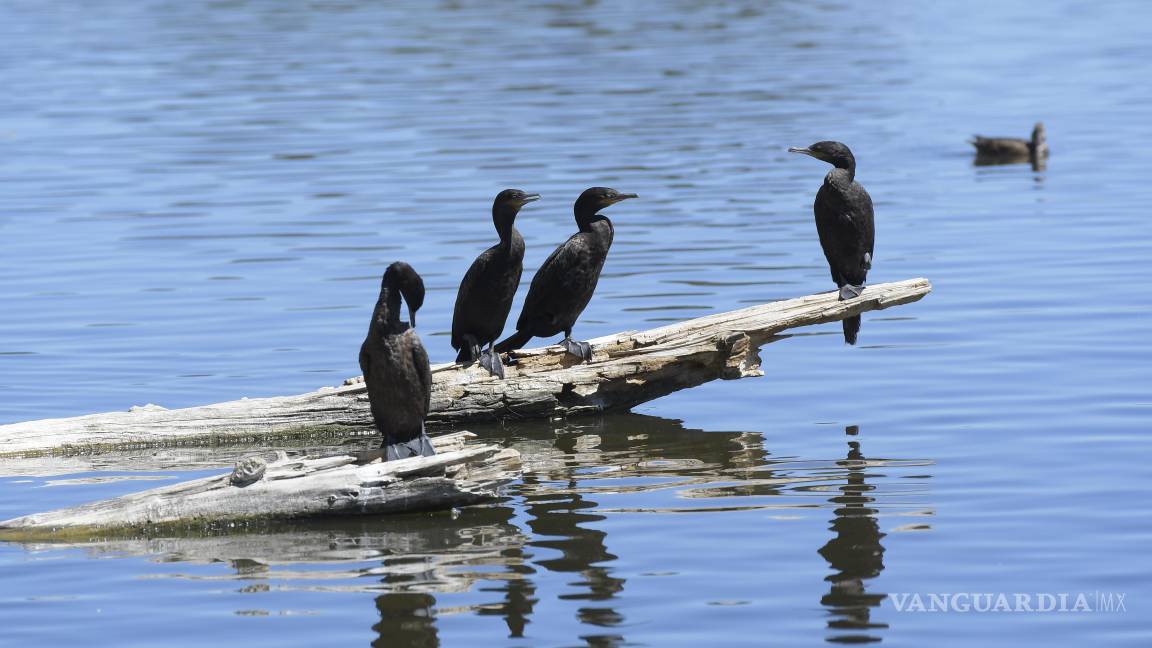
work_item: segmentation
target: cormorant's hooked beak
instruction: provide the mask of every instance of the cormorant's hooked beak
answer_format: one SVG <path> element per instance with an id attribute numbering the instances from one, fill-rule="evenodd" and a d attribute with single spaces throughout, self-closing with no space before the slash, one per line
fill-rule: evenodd
<path id="1" fill-rule="evenodd" d="M 611 198 L 608 204 L 615 204 L 624 200 L 638 198 L 638 194 L 632 193 L 618 193 L 615 197 Z"/>
<path id="2" fill-rule="evenodd" d="M 522 206 L 529 203 L 537 201 L 541 198 L 540 194 L 525 194 L 521 199 L 520 204 Z"/>
<path id="3" fill-rule="evenodd" d="M 808 155 L 818 159 L 816 153 L 810 149 L 806 147 L 790 147 L 786 150 L 791 153 L 798 153 Z"/>
<path id="4" fill-rule="evenodd" d="M 413 310 L 409 309 L 409 324 L 411 328 L 415 328 L 416 324 L 415 318 L 416 314 Z"/>

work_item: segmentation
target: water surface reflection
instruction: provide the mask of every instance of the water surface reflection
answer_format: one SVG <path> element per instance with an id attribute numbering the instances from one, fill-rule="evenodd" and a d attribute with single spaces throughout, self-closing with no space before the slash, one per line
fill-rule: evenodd
<path id="1" fill-rule="evenodd" d="M 884 569 L 880 513 L 924 514 L 925 480 L 905 480 L 904 468 L 930 466 L 931 460 L 865 458 L 859 440 L 851 440 L 846 458 L 778 456 L 766 449 L 762 433 L 716 432 L 687 428 L 675 420 L 627 413 L 572 425 L 563 421 L 526 423 L 477 429 L 481 439 L 517 447 L 525 455 L 524 479 L 508 488 L 505 502 L 445 512 L 369 520 L 339 519 L 249 528 L 247 533 L 174 538 L 129 538 L 94 543 L 25 545 L 33 553 L 78 547 L 94 556 L 153 555 L 166 568 L 148 578 L 236 582 L 237 591 L 251 596 L 233 612 L 251 616 L 279 614 L 274 596 L 278 592 L 369 593 L 375 598 L 377 645 L 433 646 L 440 643 L 438 618 L 465 613 L 502 619 L 510 639 L 538 637 L 549 629 L 532 627 L 542 592 L 573 607 L 573 619 L 587 645 L 618 645 L 626 642 L 629 627 L 643 620 L 643 612 L 630 611 L 626 590 L 635 578 L 643 589 L 647 575 L 616 567 L 621 557 L 607 523 L 625 513 L 659 529 L 688 515 L 703 525 L 711 514 L 757 515 L 765 511 L 806 516 L 817 510 L 832 510 L 831 531 L 835 535 L 818 550 L 832 568 L 830 591 L 820 599 L 833 617 L 828 623 L 834 641 L 879 640 L 874 632 L 887 626 L 870 621 L 870 612 L 886 595 L 867 591 L 866 584 Z M 767 516 L 753 526 L 757 534 L 770 534 L 777 520 Z M 752 546 L 733 538 L 732 558 Z M 728 549 L 707 560 L 727 560 Z M 223 448 L 220 457 L 231 457 L 232 449 Z"/>
<path id="2" fill-rule="evenodd" d="M 869 506 L 876 501 L 871 494 L 873 487 L 866 482 L 867 460 L 861 452 L 860 442 L 850 440 L 847 457 L 841 463 L 848 471 L 846 483 L 838 488 L 840 493 L 827 501 L 833 506 L 835 516 L 830 523 L 835 536 L 818 551 L 835 571 L 824 579 L 831 583 L 830 591 L 821 598 L 821 603 L 828 608 L 833 618 L 828 621 L 829 630 L 850 632 L 834 633 L 827 638 L 832 642 L 859 643 L 880 641 L 880 637 L 866 631 L 887 628 L 888 624 L 871 622 L 871 609 L 879 606 L 887 594 L 867 592 L 865 582 L 878 576 L 884 568 L 883 560 L 884 548 L 879 541 L 886 535 L 880 532 L 877 518 L 878 510 Z"/>

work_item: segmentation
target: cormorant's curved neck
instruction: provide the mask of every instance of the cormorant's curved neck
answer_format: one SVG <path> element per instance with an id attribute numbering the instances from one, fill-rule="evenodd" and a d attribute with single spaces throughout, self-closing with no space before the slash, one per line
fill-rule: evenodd
<path id="1" fill-rule="evenodd" d="M 493 206 L 493 223 L 499 236 L 502 248 L 506 250 L 511 246 L 512 240 L 512 234 L 514 222 L 520 208 L 503 205 Z"/>
<path id="2" fill-rule="evenodd" d="M 401 302 L 401 294 L 398 286 L 394 285 L 393 277 L 388 277 L 383 284 L 379 302 L 385 306 L 381 310 L 378 305 L 378 315 L 382 323 L 394 328 L 400 326 Z"/>
<path id="3" fill-rule="evenodd" d="M 610 222 L 606 216 L 597 213 L 595 209 L 587 210 L 576 209 L 575 212 L 575 219 L 581 232 L 593 232 L 592 224 L 599 221 L 606 221 Z"/>
<path id="4" fill-rule="evenodd" d="M 856 166 L 855 159 L 851 156 L 841 156 L 828 161 L 836 168 L 848 171 L 849 181 L 853 181 L 855 176 Z"/>

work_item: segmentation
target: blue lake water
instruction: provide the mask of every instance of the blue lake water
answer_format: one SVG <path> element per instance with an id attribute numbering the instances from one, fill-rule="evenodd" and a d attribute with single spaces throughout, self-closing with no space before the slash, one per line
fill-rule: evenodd
<path id="1" fill-rule="evenodd" d="M 765 377 L 708 384 L 639 407 L 633 415 L 476 428 L 483 437 L 522 449 L 530 468 L 501 504 L 448 513 L 285 527 L 262 535 L 122 541 L 75 546 L 0 544 L 0 645 L 452 645 L 456 646 L 791 645 L 873 641 L 899 645 L 1152 645 L 1152 534 L 1147 493 L 1152 474 L 1152 290 L 1141 274 L 1152 254 L 1147 182 L 1152 134 L 1152 9 L 1140 2 L 1095 3 L 597 2 L 420 3 L 224 1 L 55 2 L 0 0 L 0 241 L 0 423 L 122 409 L 149 402 L 171 407 L 302 392 L 351 377 L 383 268 L 397 258 L 412 263 L 430 288 L 419 327 L 434 362 L 453 358 L 447 337 L 456 285 L 474 256 L 493 241 L 490 201 L 505 186 L 542 193 L 517 219 L 528 246 L 524 279 L 574 227 L 570 204 L 585 186 L 607 185 L 642 196 L 610 209 L 617 235 L 601 283 L 575 334 L 586 338 L 833 288 L 815 236 L 810 203 L 828 167 L 784 149 L 833 138 L 850 144 L 877 211 L 875 283 L 927 276 L 935 291 L 920 303 L 865 315 L 858 347 L 844 346 L 837 324 L 807 329 L 762 349 Z M 16 476 L 0 464 L 0 519 L 154 486 L 211 470 Z M 1123 593 L 1126 611 L 1080 613 L 906 612 L 895 605 L 905 593 Z M 972 165 L 970 134 L 1023 136 L 1042 118 L 1053 151 L 1047 168 Z"/>

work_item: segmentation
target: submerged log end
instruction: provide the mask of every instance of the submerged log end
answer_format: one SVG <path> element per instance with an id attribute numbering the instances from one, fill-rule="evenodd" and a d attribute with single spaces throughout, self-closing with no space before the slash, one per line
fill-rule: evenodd
<path id="1" fill-rule="evenodd" d="M 69 508 L 29 515 L 0 522 L 0 540 L 13 541 L 128 535 L 153 536 L 171 532 L 211 533 L 257 527 L 271 520 L 347 515 L 388 514 L 455 507 L 487 501 L 500 497 L 501 487 L 520 475 L 520 455 L 516 450 L 492 445 L 462 446 L 467 434 L 448 435 L 440 448 L 463 446 L 433 456 L 354 466 L 352 456 L 292 459 L 269 463 L 255 456 L 242 460 L 233 473 L 199 479 Z"/>
<path id="2" fill-rule="evenodd" d="M 759 346 L 754 344 L 748 334 L 741 332 L 725 332 L 718 336 L 716 340 L 717 349 L 721 354 L 724 362 L 720 377 L 727 380 L 749 377 L 759 377 L 764 375 L 760 368 L 761 360 L 759 353 Z"/>

